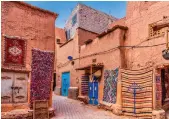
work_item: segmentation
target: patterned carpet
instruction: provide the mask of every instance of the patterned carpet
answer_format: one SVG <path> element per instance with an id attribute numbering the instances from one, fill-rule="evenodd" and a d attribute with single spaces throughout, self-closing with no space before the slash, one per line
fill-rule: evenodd
<path id="1" fill-rule="evenodd" d="M 116 99 L 117 87 L 118 70 L 118 68 L 114 69 L 116 70 L 105 70 L 104 73 L 104 92 L 103 101 L 105 101 L 111 103 L 116 103 Z"/>

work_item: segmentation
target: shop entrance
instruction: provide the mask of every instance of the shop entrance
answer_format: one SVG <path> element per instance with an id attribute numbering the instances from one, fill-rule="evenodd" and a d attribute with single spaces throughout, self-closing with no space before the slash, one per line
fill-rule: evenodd
<path id="1" fill-rule="evenodd" d="M 162 68 L 161 71 L 161 81 L 162 95 L 162 106 L 164 110 L 168 110 L 169 108 L 169 66 Z"/>
<path id="2" fill-rule="evenodd" d="M 94 105 L 98 105 L 99 101 L 98 103 L 99 94 L 98 96 L 99 92 L 99 81 L 101 80 L 103 67 L 104 67 L 103 63 L 97 63 L 99 64 L 94 64 L 88 65 L 84 67 L 77 68 L 76 70 L 83 70 L 84 72 L 83 76 L 82 74 L 81 82 L 81 86 L 80 91 L 81 89 L 81 95 L 87 97 L 88 97 L 89 101 L 88 99 L 88 103 Z"/>

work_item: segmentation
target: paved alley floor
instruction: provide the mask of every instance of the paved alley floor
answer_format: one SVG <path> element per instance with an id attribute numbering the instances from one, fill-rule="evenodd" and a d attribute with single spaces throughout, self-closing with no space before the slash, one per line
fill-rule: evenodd
<path id="1" fill-rule="evenodd" d="M 81 102 L 77 100 L 69 99 L 70 98 L 54 95 L 53 96 L 53 106 L 55 110 L 55 114 L 56 116 L 51 119 L 127 119 L 125 118 L 124 118 L 117 116 L 112 113 L 111 112 L 100 109 L 96 109 L 98 108 L 90 105 L 85 105 L 81 104 Z"/>

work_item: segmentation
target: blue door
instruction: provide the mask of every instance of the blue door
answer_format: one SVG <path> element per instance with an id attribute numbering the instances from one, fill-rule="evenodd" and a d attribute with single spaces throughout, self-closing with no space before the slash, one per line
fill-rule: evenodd
<path id="1" fill-rule="evenodd" d="M 62 85 L 61 92 L 62 96 L 68 96 L 68 89 L 70 85 L 70 72 L 64 72 L 66 73 L 62 73 Z"/>
<path id="2" fill-rule="evenodd" d="M 89 82 L 89 104 L 96 105 L 98 105 L 98 82 Z"/>

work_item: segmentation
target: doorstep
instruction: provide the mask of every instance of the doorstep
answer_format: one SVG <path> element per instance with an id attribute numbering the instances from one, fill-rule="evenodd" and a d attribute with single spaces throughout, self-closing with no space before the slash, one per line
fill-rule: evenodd
<path id="1" fill-rule="evenodd" d="M 33 110 L 27 109 L 14 109 L 16 110 L 12 110 L 8 112 L 1 112 L 1 119 L 19 119 L 17 118 L 26 119 L 33 119 Z M 54 117 L 55 116 L 54 109 L 53 108 L 49 108 L 49 115 L 50 117 Z"/>
<path id="2" fill-rule="evenodd" d="M 83 104 L 88 104 L 88 97 L 86 96 L 78 96 L 78 100 L 82 101 L 83 102 L 85 103 Z"/>
<path id="3" fill-rule="evenodd" d="M 29 109 L 29 107 L 28 103 L 8 103 L 4 104 L 1 104 L 1 112 L 7 112 L 17 109 Z"/>

